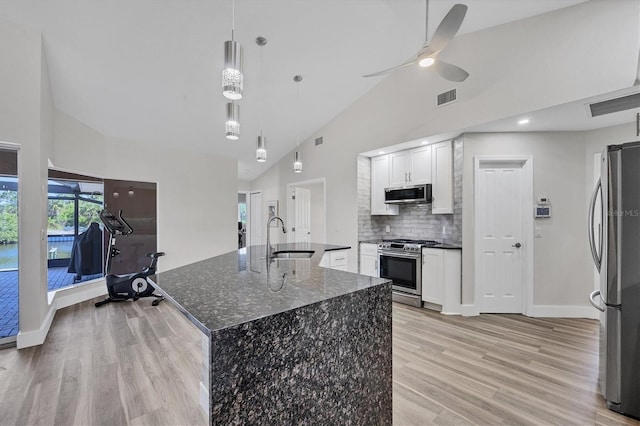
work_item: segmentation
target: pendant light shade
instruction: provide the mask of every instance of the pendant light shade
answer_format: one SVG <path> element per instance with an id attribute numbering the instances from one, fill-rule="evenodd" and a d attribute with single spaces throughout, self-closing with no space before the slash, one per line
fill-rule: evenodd
<path id="1" fill-rule="evenodd" d="M 267 158 L 266 139 L 266 138 L 261 135 L 257 137 L 256 159 L 259 162 L 265 162 Z"/>
<path id="2" fill-rule="evenodd" d="M 239 105 L 233 102 L 229 102 L 231 103 L 227 103 L 227 117 L 225 123 L 225 134 L 226 138 L 231 140 L 235 140 L 239 139 L 240 132 L 239 113 Z"/>
<path id="3" fill-rule="evenodd" d="M 302 160 L 301 155 L 299 151 L 294 152 L 294 156 L 293 171 L 296 173 L 302 173 Z"/>
<path id="4" fill-rule="evenodd" d="M 243 52 L 242 46 L 237 42 L 232 39 L 224 42 L 224 68 L 222 72 L 222 84 L 223 96 L 231 100 L 237 100 L 242 99 L 243 85 L 243 74 L 242 70 Z"/>
<path id="5" fill-rule="evenodd" d="M 296 150 L 294 156 L 293 169 L 294 173 L 302 173 L 302 159 L 301 155 L 299 151 L 299 131 L 298 127 L 299 123 L 299 118 L 296 124 Z M 296 84 L 297 92 L 297 105 L 298 103 L 297 109 L 298 115 L 300 111 L 300 99 L 299 84 L 303 78 L 301 75 L 295 75 L 293 79 Z"/>

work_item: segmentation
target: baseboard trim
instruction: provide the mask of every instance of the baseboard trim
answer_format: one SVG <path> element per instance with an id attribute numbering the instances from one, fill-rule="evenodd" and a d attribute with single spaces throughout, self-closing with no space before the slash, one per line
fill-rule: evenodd
<path id="1" fill-rule="evenodd" d="M 71 287 L 59 290 L 55 294 L 53 300 L 57 310 L 70 306 L 98 297 L 103 296 L 107 294 L 106 284 L 104 279 L 102 279 L 91 283 L 76 287 Z"/>
<path id="2" fill-rule="evenodd" d="M 16 342 L 17 349 L 21 349 L 29 347 L 43 344 L 45 340 L 56 312 L 55 303 L 49 305 L 49 308 L 44 320 L 40 327 L 36 330 L 26 331 L 28 332 L 19 331 Z"/>
<path id="3" fill-rule="evenodd" d="M 532 305 L 528 315 L 532 317 L 575 318 L 599 319 L 598 311 L 590 305 L 586 306 L 569 306 L 547 305 Z"/>
<path id="4" fill-rule="evenodd" d="M 50 298 L 49 309 L 46 317 L 39 329 L 25 332 L 20 331 L 17 336 L 16 345 L 18 349 L 20 349 L 43 344 L 50 328 L 56 311 L 69 306 L 107 294 L 106 286 L 103 278 L 94 282 L 78 286 L 65 288 L 54 292 L 52 297 Z"/>
<path id="5" fill-rule="evenodd" d="M 477 316 L 480 314 L 479 309 L 477 305 L 469 304 L 462 304 L 461 306 L 460 304 L 461 311 L 461 315 L 464 316 Z"/>

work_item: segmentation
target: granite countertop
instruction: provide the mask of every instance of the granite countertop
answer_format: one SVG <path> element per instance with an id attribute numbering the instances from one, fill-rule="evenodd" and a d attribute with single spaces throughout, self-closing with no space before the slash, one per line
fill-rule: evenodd
<path id="1" fill-rule="evenodd" d="M 318 266 L 326 251 L 345 250 L 351 247 L 310 243 L 274 244 L 276 251 L 287 250 L 307 250 L 315 252 L 310 259 L 274 259 L 268 267 L 265 258 L 266 246 L 253 246 L 156 274 L 155 282 L 160 291 L 169 299 L 207 335 L 211 332 L 254 320 L 382 284 L 389 280 L 360 275 Z"/>

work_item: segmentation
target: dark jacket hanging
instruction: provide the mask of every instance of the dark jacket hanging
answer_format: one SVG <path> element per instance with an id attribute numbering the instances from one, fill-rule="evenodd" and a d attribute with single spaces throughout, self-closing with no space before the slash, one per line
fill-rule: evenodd
<path id="1" fill-rule="evenodd" d="M 92 275 L 102 273 L 102 231 L 97 222 L 92 222 L 89 228 L 84 232 L 78 235 L 74 240 L 70 261 L 68 269 L 68 273 L 75 273 L 78 278 L 84 275 Z"/>

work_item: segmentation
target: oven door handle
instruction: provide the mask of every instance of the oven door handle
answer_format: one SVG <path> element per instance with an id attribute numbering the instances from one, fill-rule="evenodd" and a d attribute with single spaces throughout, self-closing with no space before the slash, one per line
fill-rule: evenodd
<path id="1" fill-rule="evenodd" d="M 422 254 L 416 253 L 411 253 L 395 252 L 383 251 L 379 251 L 378 254 L 380 256 L 397 257 L 411 259 L 420 259 L 421 255 Z"/>

